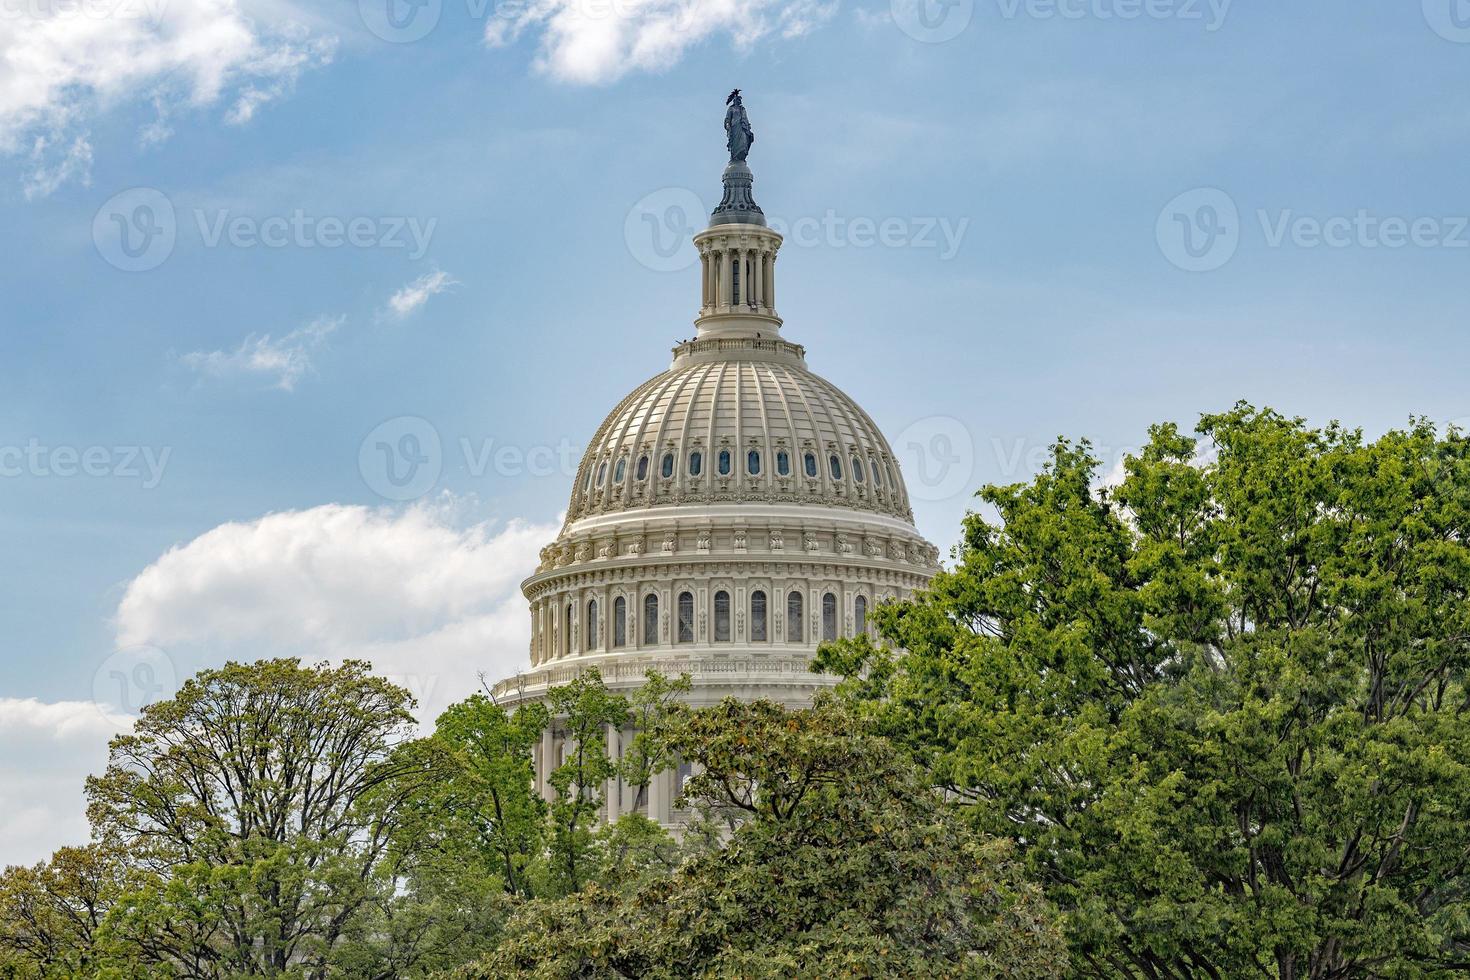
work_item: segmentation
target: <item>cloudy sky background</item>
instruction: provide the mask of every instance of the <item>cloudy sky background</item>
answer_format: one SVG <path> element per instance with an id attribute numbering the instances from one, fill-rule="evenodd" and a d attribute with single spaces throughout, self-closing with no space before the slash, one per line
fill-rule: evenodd
<path id="1" fill-rule="evenodd" d="M 1094 439 L 1110 466 L 1159 419 L 1186 421 L 1244 398 L 1323 422 L 1335 417 L 1376 432 L 1420 414 L 1443 420 L 1470 418 L 1465 162 L 1470 144 L 1470 7 L 1456 0 L 1387 4 L 1078 0 L 398 0 L 9 0 L 0 18 L 0 656 L 0 863 L 34 860 L 85 835 L 80 784 L 137 704 L 204 666 L 243 656 L 366 657 L 420 697 L 425 715 L 523 664 L 528 628 L 517 586 L 557 527 L 580 446 L 619 397 L 666 365 L 669 345 L 690 335 L 697 290 L 686 239 L 718 196 L 724 94 L 742 86 L 755 127 L 756 198 L 788 234 L 779 278 L 786 336 L 808 346 L 810 366 L 851 392 L 885 429 L 904 462 L 921 530 L 947 550 L 976 485 L 1025 479 L 1057 434 Z"/>

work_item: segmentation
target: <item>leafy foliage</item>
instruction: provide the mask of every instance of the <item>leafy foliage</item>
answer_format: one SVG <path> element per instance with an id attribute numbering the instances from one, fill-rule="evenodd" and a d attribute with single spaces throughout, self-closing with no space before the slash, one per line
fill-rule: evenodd
<path id="1" fill-rule="evenodd" d="M 208 670 L 185 683 L 174 699 L 148 706 L 131 733 L 113 739 L 107 772 L 88 781 L 89 814 L 99 841 L 125 854 L 143 884 L 122 894 L 102 925 L 100 940 L 116 957 L 160 972 L 207 978 L 247 975 L 321 975 L 350 933 L 391 905 L 396 878 L 386 859 L 400 812 L 417 785 L 393 750 L 408 737 L 413 700 L 405 691 L 371 675 L 365 663 L 307 669 L 292 659 Z"/>
<path id="2" fill-rule="evenodd" d="M 793 713 L 772 704 L 727 702 L 702 712 L 673 710 L 660 735 L 670 748 L 702 769 L 686 787 L 694 801 L 744 815 L 727 846 L 694 857 L 674 872 L 624 896 L 593 885 L 575 897 L 530 902 L 510 921 L 504 941 L 484 963 L 459 974 L 466 978 L 613 978 L 855 976 L 1051 978 L 1065 966 L 1065 949 L 1037 892 L 1020 880 L 1006 845 L 986 841 L 970 830 L 887 741 L 855 732 L 854 720 L 833 704 Z"/>
<path id="3" fill-rule="evenodd" d="M 1335 425 L 1322 430 L 1244 404 L 1199 422 L 1205 444 L 1159 425 L 1114 492 L 1097 491 L 1099 464 L 1085 445 L 1057 444 L 1047 470 L 1029 484 L 985 488 L 980 495 L 1000 519 L 968 516 L 957 569 L 939 576 L 928 595 L 877 612 L 880 633 L 899 653 L 857 639 L 824 648 L 818 666 L 849 675 L 844 689 L 876 729 L 911 749 L 981 831 L 1015 840 L 1029 869 L 1063 911 L 1077 973 L 1101 977 L 1431 978 L 1470 970 L 1470 737 L 1466 679 L 1470 658 L 1470 442 L 1422 423 L 1371 442 Z"/>
<path id="4" fill-rule="evenodd" d="M 60 848 L 48 862 L 31 867 L 11 867 L 0 878 L 0 977 L 57 978 L 84 975 L 96 965 L 95 937 L 115 898 L 124 886 L 126 871 L 121 855 L 103 845 Z"/>

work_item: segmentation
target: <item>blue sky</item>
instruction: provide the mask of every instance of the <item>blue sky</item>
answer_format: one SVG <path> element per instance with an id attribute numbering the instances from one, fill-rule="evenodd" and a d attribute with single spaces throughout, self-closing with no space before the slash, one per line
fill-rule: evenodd
<path id="1" fill-rule="evenodd" d="M 378 0 L 320 6 L 292 0 L 15 0 L 0 13 L 0 579 L 0 737 L 1 860 L 32 860 L 82 831 L 77 783 L 130 706 L 129 687 L 160 686 L 230 655 L 371 656 L 437 706 L 520 664 L 527 630 L 516 587 L 563 510 L 578 449 L 623 393 L 666 366 L 670 344 L 692 334 L 696 274 L 674 246 L 718 196 L 724 94 L 741 86 L 755 130 L 756 199 L 789 232 L 778 275 L 785 336 L 808 346 L 809 365 L 856 396 L 903 455 L 921 530 L 947 551 L 975 486 L 1024 479 L 1056 435 L 1091 437 L 1110 465 L 1158 420 L 1191 421 L 1240 399 L 1379 432 L 1420 413 L 1442 421 L 1470 417 L 1465 161 L 1470 144 L 1470 5 L 1457 0 L 1388 4 L 1182 0 L 903 0 L 824 4 L 815 0 L 430 0 L 420 9 Z M 418 485 L 385 483 L 377 443 L 424 452 Z"/>

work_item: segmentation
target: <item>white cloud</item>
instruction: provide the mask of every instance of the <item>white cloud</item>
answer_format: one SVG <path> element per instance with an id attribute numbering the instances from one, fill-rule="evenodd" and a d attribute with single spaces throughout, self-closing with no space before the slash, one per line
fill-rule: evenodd
<path id="1" fill-rule="evenodd" d="M 459 283 L 450 278 L 446 272 L 436 270 L 425 274 L 396 291 L 388 300 L 388 306 L 392 315 L 399 318 L 405 317 L 421 308 L 431 296 L 436 295 Z"/>
<path id="2" fill-rule="evenodd" d="M 309 660 L 363 658 L 414 693 L 420 700 L 420 720 L 430 723 L 441 708 L 476 691 L 480 671 L 494 680 L 528 666 L 529 619 L 518 582 L 534 570 L 540 546 L 555 535 L 555 527 L 512 522 L 497 528 L 481 523 L 463 525 L 452 501 L 395 510 L 333 504 L 221 525 L 164 554 L 129 583 L 116 613 L 116 640 L 119 647 L 153 646 L 169 651 L 177 662 L 194 660 L 193 651 L 215 664 L 228 657 L 300 656 Z"/>
<path id="3" fill-rule="evenodd" d="M 24 181 L 24 194 L 28 200 L 48 196 L 63 184 L 74 180 L 84 185 L 90 184 L 90 174 L 94 151 L 86 136 L 76 136 L 67 147 L 54 155 L 56 159 L 52 162 L 51 146 L 47 138 L 40 135 L 33 143 L 31 154 L 31 168 Z"/>
<path id="4" fill-rule="evenodd" d="M 602 84 L 617 80 L 631 70 L 661 72 L 675 65 L 691 47 L 719 34 L 727 35 L 742 51 L 773 34 L 788 39 L 801 36 L 830 19 L 838 7 L 834 0 L 616 0 L 604 4 L 585 0 L 529 0 L 524 4 L 507 6 L 503 15 L 492 18 L 486 25 L 485 40 L 491 47 L 504 47 L 527 33 L 540 33 L 540 51 L 535 67 L 560 80 L 583 84 Z"/>
<path id="5" fill-rule="evenodd" d="M 190 352 L 179 358 L 184 365 L 206 376 L 220 378 L 241 375 L 257 375 L 272 378 L 274 387 L 290 392 L 304 375 L 312 369 L 312 356 L 326 343 L 326 338 L 345 322 L 345 317 L 322 317 L 275 340 L 268 334 L 247 336 L 234 351 Z"/>
<path id="6" fill-rule="evenodd" d="M 144 99 L 201 109 L 228 101 L 228 121 L 247 122 L 262 103 L 287 94 L 302 71 L 331 61 L 337 40 L 306 25 L 314 16 L 274 0 L 22 0 L 8 4 L 0 21 L 0 153 L 13 154 L 28 146 L 33 157 L 25 192 L 40 197 L 71 177 L 84 177 L 75 129 L 101 108 Z M 60 162 L 33 159 L 37 148 L 61 154 Z"/>
<path id="7" fill-rule="evenodd" d="M 518 582 L 535 568 L 539 548 L 557 528 L 513 522 L 495 528 L 483 523 L 462 524 L 454 501 L 393 510 L 334 504 L 221 525 L 165 553 L 128 584 L 115 617 L 116 647 L 166 650 L 180 676 L 228 660 L 297 655 L 309 661 L 363 658 L 419 698 L 419 720 L 430 725 L 440 710 L 478 690 L 480 672 L 493 681 L 528 666 L 529 619 Z M 90 701 L 43 702 L 33 699 L 0 698 L 0 866 L 40 862 L 58 847 L 88 840 L 83 789 L 86 776 L 104 770 L 107 740 L 130 725 L 133 718 Z"/>
<path id="8" fill-rule="evenodd" d="M 83 788 L 86 776 L 103 770 L 106 760 L 106 745 L 111 736 L 127 728 L 132 719 L 107 712 L 91 701 L 44 702 L 33 699 L 0 698 L 0 865 L 31 864 L 44 859 L 60 845 L 86 843 L 89 833 L 85 818 Z"/>

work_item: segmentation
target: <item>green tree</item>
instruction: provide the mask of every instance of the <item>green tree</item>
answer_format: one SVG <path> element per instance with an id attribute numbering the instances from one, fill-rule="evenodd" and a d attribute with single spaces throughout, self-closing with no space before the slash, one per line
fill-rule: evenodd
<path id="1" fill-rule="evenodd" d="M 1101 467 L 1086 445 L 1057 444 L 1047 470 L 1030 483 L 980 491 L 999 519 L 969 515 L 956 570 L 939 574 L 929 593 L 876 614 L 886 650 L 860 639 L 824 647 L 817 666 L 849 675 L 845 688 L 875 729 L 910 747 L 982 831 L 1015 840 L 1031 871 L 1064 912 L 1077 974 L 1102 977 L 1410 978 L 1470 971 L 1470 729 L 1465 675 L 1470 659 L 1470 443 L 1421 422 L 1373 441 L 1335 425 L 1322 430 L 1244 404 L 1200 420 L 1200 442 L 1162 424 L 1112 493 L 1097 489 Z"/>
<path id="2" fill-rule="evenodd" d="M 308 669 L 294 660 L 273 660 L 206 671 L 186 682 L 174 698 L 147 707 L 131 733 L 113 739 L 106 773 L 88 780 L 89 817 L 98 840 L 128 855 L 130 865 L 149 880 L 120 899 L 102 924 L 103 939 L 115 956 L 141 969 L 194 977 L 281 976 L 321 977 L 364 921 L 379 922 L 395 900 L 396 875 L 388 846 L 405 805 L 417 789 L 416 772 L 394 752 L 410 735 L 412 700 L 406 691 L 370 674 L 366 663 Z"/>
<path id="3" fill-rule="evenodd" d="M 453 856 L 454 862 L 475 861 L 500 878 L 507 893 L 529 897 L 532 892 L 527 867 L 542 852 L 546 829 L 546 806 L 535 785 L 533 751 L 550 721 L 547 709 L 541 704 L 528 704 L 511 713 L 479 693 L 446 709 L 438 718 L 432 738 L 416 749 L 430 753 L 428 763 L 438 776 L 412 804 L 419 819 L 413 821 L 413 831 L 431 836 L 434 850 Z"/>
<path id="4" fill-rule="evenodd" d="M 567 685 L 551 688 L 546 696 L 554 722 L 565 740 L 565 759 L 551 771 L 548 780 L 556 795 L 550 805 L 551 832 L 548 861 L 549 887 L 559 895 L 579 891 L 596 873 L 603 859 L 596 823 L 605 801 L 606 781 L 618 773 L 618 765 L 607 750 L 607 728 L 620 729 L 629 721 L 628 699 L 609 692 L 596 668 L 590 668 Z"/>
<path id="5" fill-rule="evenodd" d="M 983 840 L 888 741 L 860 733 L 853 717 L 829 702 L 809 711 L 789 712 L 769 702 L 742 704 L 732 700 L 705 711 L 674 710 L 661 732 L 667 746 L 702 769 L 686 786 L 693 801 L 742 814 L 727 847 L 692 858 L 674 872 L 625 895 L 591 885 L 578 895 L 528 903 L 512 920 L 500 945 L 486 961 L 459 974 L 466 978 L 742 978 L 807 976 L 1052 978 L 1065 966 L 1065 947 L 1037 890 L 1021 881 L 1007 843 Z"/>
<path id="6" fill-rule="evenodd" d="M 106 914 L 125 888 L 126 868 L 119 854 L 104 846 L 94 845 L 83 847 L 66 847 L 55 852 L 49 861 L 30 867 L 9 867 L 0 878 L 0 977 L 33 978 L 57 978 L 83 976 L 95 969 L 95 937 Z"/>

